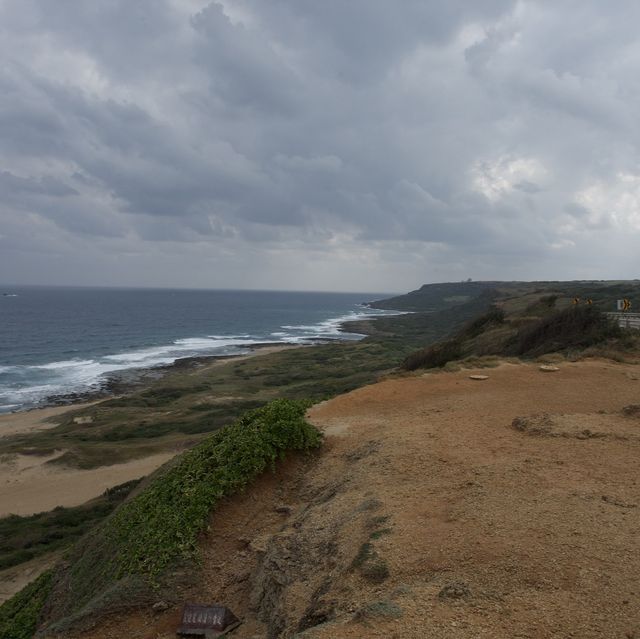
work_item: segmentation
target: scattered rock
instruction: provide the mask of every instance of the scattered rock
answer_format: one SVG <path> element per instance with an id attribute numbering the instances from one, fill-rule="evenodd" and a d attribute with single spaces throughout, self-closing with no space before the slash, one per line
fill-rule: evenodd
<path id="1" fill-rule="evenodd" d="M 285 504 L 278 504 L 274 509 L 275 512 L 288 515 L 292 513 L 292 508 L 289 506 Z"/>
<path id="2" fill-rule="evenodd" d="M 258 553 L 262 553 L 266 552 L 269 542 L 271 539 L 271 535 L 266 534 L 255 537 L 249 544 L 249 548 L 254 552 Z"/>
<path id="3" fill-rule="evenodd" d="M 560 370 L 558 367 L 550 365 L 541 365 L 539 368 L 540 371 L 545 372 L 556 372 Z"/>
<path id="4" fill-rule="evenodd" d="M 332 620 L 335 616 L 335 603 L 331 601 L 326 601 L 323 598 L 313 599 L 301 619 L 298 625 L 298 633 L 310 628 L 318 626 Z"/>
<path id="5" fill-rule="evenodd" d="M 168 603 L 164 601 L 158 601 L 152 605 L 152 608 L 153 612 L 157 614 L 166 611 L 170 607 Z"/>
<path id="6" fill-rule="evenodd" d="M 541 415 L 534 415 L 530 417 L 516 417 L 512 422 L 512 427 L 521 432 L 531 435 L 544 436 L 548 436 L 552 434 L 553 422 L 549 416 L 545 414 Z"/>
<path id="7" fill-rule="evenodd" d="M 478 381 L 483 381 L 488 379 L 490 378 L 486 375 L 474 374 L 473 375 L 469 375 L 469 379 L 475 380 Z"/>
<path id="8" fill-rule="evenodd" d="M 73 418 L 73 423 L 81 425 L 85 424 L 89 424 L 93 423 L 94 419 L 92 416 L 79 416 Z"/>
<path id="9" fill-rule="evenodd" d="M 584 415 L 557 415 L 539 414 L 535 415 L 516 417 L 512 422 L 511 427 L 529 436 L 565 438 L 581 440 L 602 439 L 610 439 L 625 440 L 630 436 L 615 423 L 608 423 L 601 418 L 591 419 Z M 595 428 L 586 428 L 586 424 L 591 424 Z"/>
<path id="10" fill-rule="evenodd" d="M 438 598 L 443 599 L 460 599 L 469 597 L 471 593 L 468 585 L 463 582 L 452 582 L 452 583 L 445 585 L 438 594 Z"/>
<path id="11" fill-rule="evenodd" d="M 604 495 L 600 498 L 605 502 L 618 507 L 628 509 L 637 507 L 637 504 L 627 503 L 610 496 Z"/>
<path id="12" fill-rule="evenodd" d="M 625 406 L 622 410 L 623 414 L 629 417 L 640 417 L 640 404 L 633 404 Z"/>

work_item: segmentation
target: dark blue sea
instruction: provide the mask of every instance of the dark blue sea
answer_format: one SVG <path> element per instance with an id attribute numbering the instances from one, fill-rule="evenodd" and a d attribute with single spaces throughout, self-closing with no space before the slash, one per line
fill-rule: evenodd
<path id="1" fill-rule="evenodd" d="M 383 298 L 385 294 L 279 292 L 210 290 L 109 289 L 41 287 L 5 287 L 0 290 L 0 412 L 16 411 L 46 404 L 49 396 L 99 390 L 109 373 L 134 368 L 147 368 L 170 364 L 178 358 L 201 355 L 233 355 L 246 353 L 250 346 L 266 342 L 311 343 L 324 339 L 358 339 L 362 336 L 339 332 L 339 325 L 343 321 L 388 313 L 366 307 L 367 301 Z"/>

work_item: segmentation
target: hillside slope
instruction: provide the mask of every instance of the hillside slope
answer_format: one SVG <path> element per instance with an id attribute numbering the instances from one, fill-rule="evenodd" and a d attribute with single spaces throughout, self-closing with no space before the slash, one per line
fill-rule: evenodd
<path id="1" fill-rule="evenodd" d="M 476 282 L 463 282 L 424 284 L 421 288 L 402 295 L 392 297 L 374 301 L 369 304 L 374 308 L 417 312 L 424 311 L 431 312 L 454 307 L 479 297 L 499 285 L 508 285 L 503 282 L 486 281 Z"/>
<path id="2" fill-rule="evenodd" d="M 470 370 L 391 379 L 346 394 L 312 408 L 308 417 L 327 435 L 323 452 L 310 465 L 292 462 L 276 476 L 271 475 L 217 511 L 204 543 L 205 557 L 201 582 L 189 598 L 228 604 L 245 622 L 232 636 L 242 639 L 261 637 L 467 639 L 477 638 L 634 637 L 640 633 L 638 502 L 640 435 L 639 410 L 623 409 L 640 398 L 640 366 L 593 360 L 562 364 L 556 373 L 541 373 L 537 365 L 505 364 L 488 372 L 489 379 L 480 382 L 469 379 Z M 149 607 L 115 619 L 83 638 L 104 639 L 124 636 L 141 639 L 173 638 L 179 615 L 178 606 L 156 615 Z"/>

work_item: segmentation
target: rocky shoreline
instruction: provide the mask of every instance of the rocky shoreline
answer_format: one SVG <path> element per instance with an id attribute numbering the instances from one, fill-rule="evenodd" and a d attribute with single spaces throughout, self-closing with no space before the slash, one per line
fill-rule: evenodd
<path id="1" fill-rule="evenodd" d="M 170 364 L 160 365 L 148 368 L 143 367 L 126 369 L 115 371 L 106 375 L 99 387 L 78 391 L 47 396 L 40 404 L 10 412 L 15 413 L 53 407 L 68 406 L 93 402 L 117 396 L 121 396 L 140 389 L 172 372 L 193 369 L 210 364 L 216 361 L 224 361 L 246 356 L 266 348 L 292 347 L 301 345 L 294 342 L 266 342 L 257 344 L 238 345 L 247 350 L 247 354 L 231 355 L 198 355 L 179 358 Z M 376 318 L 364 320 L 349 320 L 340 324 L 339 329 L 342 333 L 358 334 L 365 337 L 376 332 L 372 324 Z M 310 340 L 307 345 L 313 345 L 345 341 L 338 337 L 334 338 L 325 338 Z"/>
<path id="2" fill-rule="evenodd" d="M 40 405 L 26 410 L 35 410 L 43 408 L 61 406 L 71 406 L 122 395 L 137 390 L 163 377 L 172 372 L 198 368 L 216 361 L 224 361 L 246 356 L 242 355 L 204 355 L 179 358 L 172 363 L 148 368 L 136 368 L 126 369 L 108 374 L 99 388 L 48 396 Z M 250 354 L 265 348 L 283 347 L 290 347 L 296 345 L 292 343 L 274 342 L 265 342 L 265 343 L 240 346 L 247 349 Z"/>

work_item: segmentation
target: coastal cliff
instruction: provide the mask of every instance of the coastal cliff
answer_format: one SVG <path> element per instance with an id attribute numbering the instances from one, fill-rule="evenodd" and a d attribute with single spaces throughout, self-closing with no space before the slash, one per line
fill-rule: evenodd
<path id="1" fill-rule="evenodd" d="M 224 603 L 245 621 L 231 636 L 243 639 L 258 637 L 360 638 L 369 637 L 462 638 L 477 637 L 632 636 L 640 627 L 635 581 L 639 568 L 636 531 L 640 522 L 636 488 L 640 479 L 635 462 L 640 451 L 640 423 L 632 411 L 622 409 L 638 398 L 640 366 L 597 361 L 561 364 L 555 373 L 540 372 L 538 365 L 504 364 L 486 371 L 487 381 L 469 379 L 474 369 L 384 381 L 312 407 L 307 418 L 325 433 L 323 451 L 310 463 L 292 457 L 274 475 L 267 473 L 239 499 L 227 502 L 214 513 L 202 542 L 204 556 L 200 581 L 187 595 L 192 599 Z M 178 604 L 156 614 L 150 606 L 110 618 L 100 629 L 81 635 L 90 639 L 173 637 L 181 613 Z M 522 422 L 535 422 L 543 412 L 547 430 L 521 428 Z"/>
<path id="2" fill-rule="evenodd" d="M 638 624 L 630 606 L 615 601 L 631 601 L 632 531 L 637 524 L 632 463 L 637 444 L 638 335 L 611 325 L 602 313 L 623 288 L 638 288 L 637 283 L 500 283 L 450 307 L 375 320 L 369 337 L 357 343 L 320 345 L 177 370 L 145 389 L 58 417 L 59 424 L 1 441 L 8 455 L 45 455 L 59 444 L 68 449 L 55 457 L 58 467 L 102 468 L 105 450 L 114 459 L 144 457 L 162 450 L 190 448 L 142 483 L 114 512 L 85 535 L 61 563 L 0 608 L 0 628 L 12 628 L 2 639 L 56 636 L 156 638 L 174 636 L 184 600 L 227 604 L 244 623 L 233 634 L 239 638 L 412 636 L 425 637 L 525 636 L 531 626 L 536 638 L 570 633 L 569 622 L 585 637 L 600 637 L 605 605 L 615 608 L 620 631 Z M 180 487 L 199 475 L 189 461 L 196 458 L 211 466 L 204 451 L 254 419 L 245 410 L 281 397 L 315 403 L 306 418 L 324 434 L 324 446 L 309 458 L 290 453 L 273 474 L 260 474 L 243 494 L 217 493 L 213 501 L 202 502 L 188 489 L 180 501 L 188 511 L 200 513 L 187 542 L 182 529 L 158 525 L 164 518 L 180 520 L 176 508 L 164 505 L 163 477 L 172 476 Z M 96 564 L 100 580 L 78 581 L 72 575 L 84 574 L 96 547 L 111 550 Z M 624 558 L 611 574 L 596 570 L 611 552 Z M 588 285 L 593 304 L 586 307 L 571 302 Z M 297 442 L 284 421 L 280 427 L 283 441 Z M 131 519 L 141 499 L 150 515 Z M 594 594 L 604 578 L 611 586 L 606 597 Z M 123 530 L 149 542 L 131 545 Z M 135 545 L 135 562 L 119 565 Z M 167 541 L 173 554 L 160 565 Z M 26 522 L 7 518 L 9 529 Z M 108 532 L 120 521 L 116 537 Z M 43 570 L 52 560 L 44 555 Z"/>

